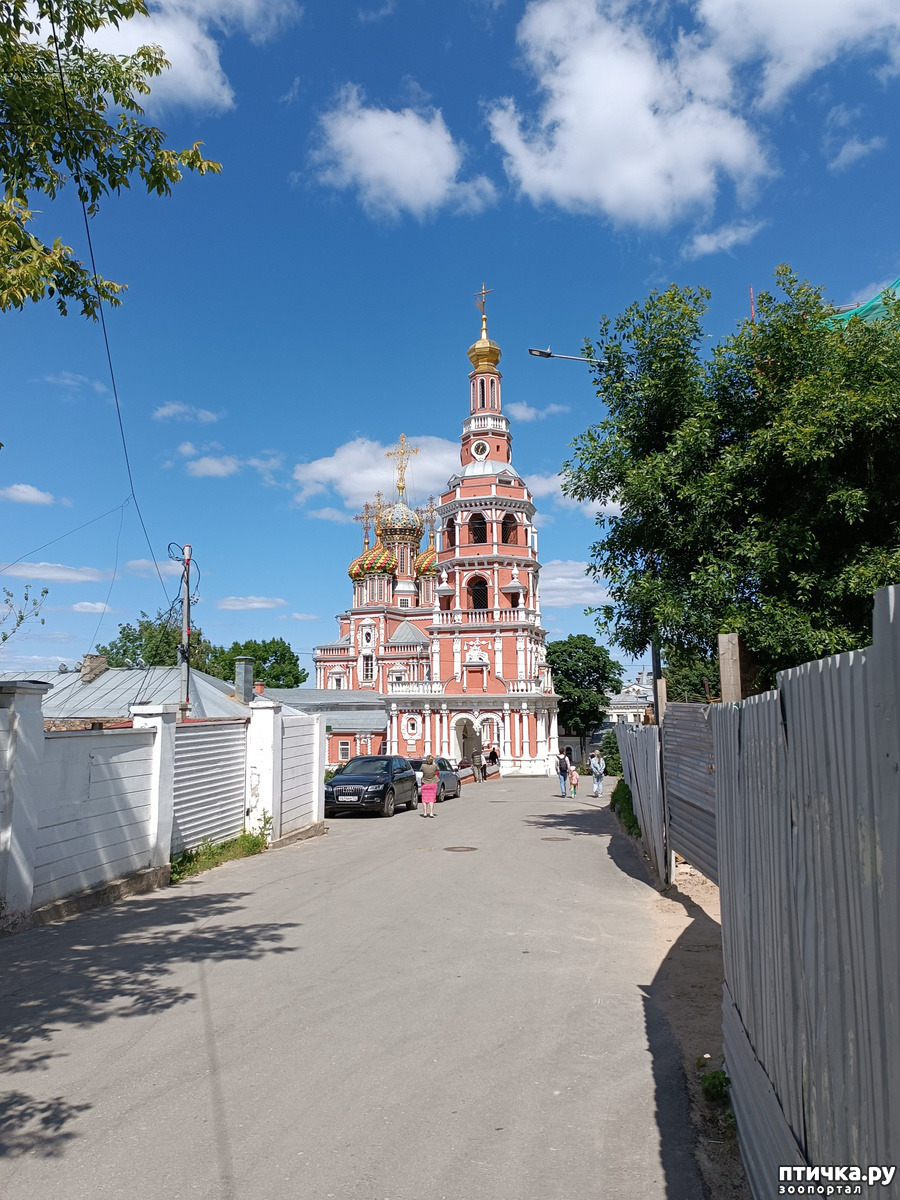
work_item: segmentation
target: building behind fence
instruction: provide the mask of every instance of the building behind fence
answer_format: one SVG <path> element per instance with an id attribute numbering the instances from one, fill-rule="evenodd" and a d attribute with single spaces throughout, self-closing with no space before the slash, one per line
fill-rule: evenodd
<path id="1" fill-rule="evenodd" d="M 0 916 L 24 915 L 47 903 L 141 872 L 155 872 L 164 880 L 171 857 L 204 841 L 221 842 L 267 825 L 274 840 L 319 830 L 324 817 L 324 727 L 320 717 L 283 714 L 281 703 L 260 699 L 249 705 L 246 717 L 176 724 L 177 704 L 135 705 L 131 728 L 45 732 L 41 703 L 49 684 L 23 681 L 0 684 Z"/>
<path id="2" fill-rule="evenodd" d="M 777 689 L 733 705 L 669 706 L 663 723 L 661 761 L 653 762 L 654 741 L 649 730 L 617 730 L 626 778 L 633 793 L 650 860 L 662 885 L 667 882 L 668 853 L 676 851 L 720 884 L 725 979 L 723 989 L 723 1039 L 743 1157 L 754 1198 L 764 1200 L 779 1194 L 779 1168 L 896 1165 L 900 1159 L 900 824 L 900 586 L 876 595 L 872 648 L 836 656 L 780 673 Z M 900 1195 L 897 1177 L 881 1195 Z"/>

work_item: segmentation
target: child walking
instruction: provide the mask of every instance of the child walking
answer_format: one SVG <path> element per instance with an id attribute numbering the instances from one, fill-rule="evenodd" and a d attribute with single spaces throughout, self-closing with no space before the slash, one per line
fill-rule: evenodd
<path id="1" fill-rule="evenodd" d="M 571 790 L 571 797 L 577 797 L 577 790 L 579 779 L 579 773 L 574 763 L 569 768 L 568 778 Z"/>

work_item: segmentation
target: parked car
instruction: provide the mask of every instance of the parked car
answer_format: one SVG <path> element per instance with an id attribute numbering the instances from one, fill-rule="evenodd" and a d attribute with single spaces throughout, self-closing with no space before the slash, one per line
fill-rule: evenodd
<path id="1" fill-rule="evenodd" d="M 341 811 L 376 811 L 382 816 L 393 817 L 397 804 L 405 804 L 408 810 L 418 808 L 419 796 L 416 775 L 408 759 L 397 756 L 358 756 L 339 766 L 331 780 L 325 784 L 325 817 L 332 816 Z"/>
<path id="2" fill-rule="evenodd" d="M 447 759 L 436 756 L 435 761 L 438 768 L 438 788 L 436 798 L 437 802 L 460 795 L 461 785 L 460 777 Z M 412 758 L 410 762 L 415 772 L 419 794 L 421 797 L 422 770 L 423 758 Z"/>

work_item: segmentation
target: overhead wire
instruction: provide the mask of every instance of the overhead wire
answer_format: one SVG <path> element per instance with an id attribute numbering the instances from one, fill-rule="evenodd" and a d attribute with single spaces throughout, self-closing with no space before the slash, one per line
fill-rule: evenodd
<path id="1" fill-rule="evenodd" d="M 114 585 L 117 579 L 120 543 L 124 520 L 124 514 L 125 510 L 124 505 L 120 509 L 120 520 L 116 539 L 113 571 L 106 597 L 103 603 L 103 608 L 99 616 L 98 621 L 89 645 L 89 649 L 95 649 L 102 622 L 109 609 L 109 603 Z"/>
<path id="2" fill-rule="evenodd" d="M 109 340 L 103 304 L 98 284 L 98 277 L 83 184 L 80 171 L 76 163 L 73 174 L 77 185 L 89 253 L 94 291 L 97 299 L 97 310 L 103 338 L 129 485 L 131 489 L 130 497 L 134 502 L 135 508 L 162 590 L 168 600 L 168 595 L 136 493 Z M 71 115 L 65 78 L 59 46 L 59 38 L 53 14 L 49 12 L 48 16 L 53 35 L 54 50 L 61 87 L 61 92 L 66 119 L 71 125 Z"/>
<path id="3" fill-rule="evenodd" d="M 124 510 L 132 500 L 133 496 L 129 495 L 122 503 L 102 514 L 37 547 L 27 550 L 18 558 L 0 567 L 0 574 L 6 573 L 12 567 L 23 561 L 32 554 L 36 554 L 50 546 L 57 543 L 121 509 Z"/>

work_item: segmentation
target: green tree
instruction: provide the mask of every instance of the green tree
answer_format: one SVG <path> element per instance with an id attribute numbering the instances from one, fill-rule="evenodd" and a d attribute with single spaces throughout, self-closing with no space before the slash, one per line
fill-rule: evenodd
<path id="1" fill-rule="evenodd" d="M 181 635 L 181 620 L 159 610 L 153 619 L 142 611 L 137 622 L 120 624 L 118 635 L 107 645 L 97 646 L 97 653 L 106 656 L 110 667 L 122 667 L 142 662 L 148 666 L 172 666 L 178 664 Z M 215 674 L 210 668 L 214 654 L 221 649 L 213 646 L 204 636 L 199 628 L 193 627 L 189 637 L 191 668 Z"/>
<path id="2" fill-rule="evenodd" d="M 575 440 L 573 460 L 564 468 L 566 493 L 579 500 L 619 503 L 621 516 L 607 518 L 592 551 L 592 570 L 608 582 L 610 602 L 598 612 L 598 626 L 635 658 L 658 636 L 663 646 L 695 656 L 712 656 L 718 631 L 739 631 L 760 668 L 760 682 L 770 683 L 778 669 L 869 643 L 873 590 L 900 579 L 900 304 L 888 299 L 884 320 L 835 324 L 820 292 L 783 267 L 775 274 L 782 296 L 759 295 L 757 321 L 747 321 L 707 354 L 702 325 L 708 292 L 672 286 L 600 325 L 600 337 L 586 351 L 605 363 L 595 370 L 596 389 L 609 414 Z"/>
<path id="3" fill-rule="evenodd" d="M 254 680 L 260 680 L 270 687 L 299 687 L 308 677 L 308 672 L 300 666 L 298 656 L 283 638 L 260 641 L 251 640 L 241 643 L 234 642 L 229 649 L 216 647 L 211 657 L 209 671 L 223 679 L 234 679 L 234 663 L 237 656 L 248 656 L 254 658 Z"/>
<path id="4" fill-rule="evenodd" d="M 53 199 L 72 181 L 90 217 L 96 214 L 104 197 L 129 187 L 136 177 L 150 194 L 169 195 L 185 170 L 218 173 L 221 165 L 203 158 L 200 142 L 178 152 L 166 147 L 164 131 L 144 122 L 141 101 L 150 91 L 150 81 L 169 66 L 159 46 L 142 46 L 131 55 L 108 54 L 90 46 L 91 34 L 148 12 L 145 0 L 0 0 L 0 311 L 53 296 L 62 315 L 74 301 L 85 316 L 97 319 L 100 301 L 118 305 L 122 285 L 95 276 L 58 237 L 48 244 L 30 231 L 34 195 Z"/>
<path id="5" fill-rule="evenodd" d="M 552 669 L 554 690 L 559 696 L 559 725 L 566 733 L 577 735 L 582 742 L 604 719 L 610 695 L 621 691 L 624 668 L 612 659 L 607 649 L 584 633 L 547 643 L 546 660 Z"/>
<path id="6" fill-rule="evenodd" d="M 667 686 L 667 698 L 669 702 L 682 702 L 703 703 L 718 696 L 720 690 L 718 660 L 714 655 L 708 657 L 682 651 L 675 648 L 668 648 L 664 655 L 663 672 Z"/>

